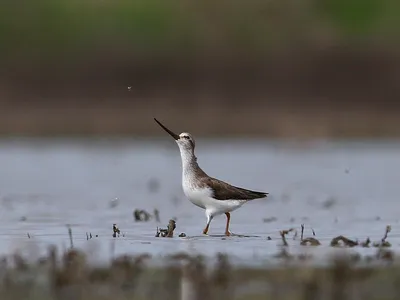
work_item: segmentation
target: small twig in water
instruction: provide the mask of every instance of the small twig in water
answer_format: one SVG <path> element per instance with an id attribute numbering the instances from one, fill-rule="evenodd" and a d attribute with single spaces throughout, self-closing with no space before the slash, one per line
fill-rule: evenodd
<path id="1" fill-rule="evenodd" d="M 73 243 L 72 230 L 70 226 L 71 225 L 67 225 L 69 237 L 70 237 L 70 247 L 72 250 L 73 246 Z"/>
<path id="2" fill-rule="evenodd" d="M 386 241 L 388 234 L 391 230 L 391 226 L 389 225 L 387 225 L 386 228 L 384 237 L 382 239 L 382 243 L 384 243 Z"/>
<path id="3" fill-rule="evenodd" d="M 318 239 L 312 237 L 304 238 L 304 228 L 305 228 L 304 224 L 301 224 L 301 238 L 300 245 L 305 246 L 309 245 L 312 246 L 318 246 L 322 244 L 317 240 Z M 311 228 L 313 234 L 315 237 L 315 231 Z"/>
<path id="4" fill-rule="evenodd" d="M 289 228 L 291 229 L 285 230 L 280 231 L 281 239 L 282 237 L 283 246 L 288 246 L 288 244 L 286 240 L 286 237 L 285 236 L 296 229 L 292 228 Z"/>
<path id="5" fill-rule="evenodd" d="M 160 231 L 157 225 L 156 233 L 155 237 L 159 237 L 161 232 Z"/>
<path id="6" fill-rule="evenodd" d="M 386 240 L 388 236 L 388 234 L 391 230 L 391 226 L 389 225 L 387 225 L 385 231 L 384 237 L 381 239 L 381 243 L 374 243 L 374 247 L 391 247 L 391 243 L 387 241 Z"/>

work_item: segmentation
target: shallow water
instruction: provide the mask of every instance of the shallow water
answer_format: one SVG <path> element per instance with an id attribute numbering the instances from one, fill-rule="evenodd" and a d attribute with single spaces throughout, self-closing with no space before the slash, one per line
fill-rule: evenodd
<path id="1" fill-rule="evenodd" d="M 1 140 L 0 145 L 0 253 L 5 254 L 20 248 L 34 258 L 42 254 L 49 243 L 68 248 L 70 242 L 66 224 L 71 224 L 74 246 L 90 251 L 90 260 L 103 261 L 115 254 L 148 252 L 158 256 L 179 251 L 190 251 L 212 256 L 218 252 L 225 252 L 244 262 L 272 262 L 281 245 L 279 230 L 295 227 L 299 229 L 302 222 L 306 225 L 305 236 L 312 236 L 311 227 L 323 245 L 317 248 L 301 247 L 298 240 L 288 237 L 291 253 L 309 252 L 320 258 L 333 252 L 328 243 L 332 238 L 341 234 L 354 239 L 380 241 L 387 224 L 393 225 L 388 239 L 397 251 L 400 245 L 399 225 L 400 159 L 400 143 L 386 142 L 329 143 L 320 141 L 312 143 L 211 140 L 197 140 L 197 153 L 199 164 L 211 175 L 239 186 L 269 192 L 270 196 L 264 200 L 254 200 L 231 214 L 231 232 L 252 237 L 219 237 L 224 232 L 225 216 L 216 217 L 211 223 L 210 236 L 201 236 L 206 219 L 203 211 L 186 200 L 181 189 L 181 175 L 179 151 L 173 141 L 167 138 L 158 140 Z M 156 226 L 165 227 L 172 216 L 177 218 L 176 235 L 185 231 L 187 238 L 155 238 Z M 132 213 L 135 208 L 148 210 L 159 209 L 162 222 L 135 222 Z M 125 236 L 113 239 L 112 235 L 112 223 L 117 223 Z M 159 191 L 150 191 L 148 182 L 153 179 L 159 183 Z M 374 253 L 375 249 L 356 248 L 363 254 Z M 118 197 L 118 205 L 112 209 L 109 202 Z M 85 232 L 92 233 L 93 239 L 87 241 Z M 277 218 L 268 223 L 263 218 Z"/>

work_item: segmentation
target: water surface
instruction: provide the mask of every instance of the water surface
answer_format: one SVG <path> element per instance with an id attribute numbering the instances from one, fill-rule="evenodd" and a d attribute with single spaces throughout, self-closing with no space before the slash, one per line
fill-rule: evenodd
<path id="1" fill-rule="evenodd" d="M 400 244 L 399 226 L 400 158 L 400 143 L 390 142 L 316 142 L 312 143 L 211 140 L 196 140 L 198 162 L 208 174 L 242 187 L 270 192 L 268 199 L 251 201 L 232 214 L 231 230 L 235 233 L 253 236 L 224 238 L 217 236 L 224 232 L 225 216 L 216 217 L 211 223 L 210 236 L 201 236 L 206 220 L 204 211 L 186 200 L 181 189 L 181 170 L 179 152 L 173 141 L 167 138 L 158 140 L 4 140 L 0 142 L 0 253 L 5 254 L 20 248 L 34 257 L 44 252 L 47 244 L 69 247 L 69 240 L 66 224 L 71 224 L 74 245 L 91 252 L 91 259 L 100 261 L 121 253 L 135 253 L 148 252 L 158 256 L 179 251 L 188 251 L 212 256 L 219 252 L 226 252 L 241 261 L 272 261 L 280 246 L 279 230 L 295 227 L 299 229 L 302 222 L 306 227 L 306 236 L 311 236 L 312 227 L 323 246 L 316 248 L 300 247 L 297 240 L 289 239 L 290 251 L 296 253 L 308 251 L 321 257 L 332 252 L 329 243 L 333 237 L 341 234 L 354 239 L 370 238 L 374 241 L 380 240 L 387 224 L 393 225 L 389 240 L 396 251 Z M 156 226 L 165 227 L 171 217 L 177 218 L 176 235 L 184 231 L 189 238 L 155 238 Z M 132 213 L 137 208 L 152 211 L 155 207 L 160 211 L 161 221 L 135 222 Z M 117 223 L 125 236 L 114 239 L 112 235 L 112 223 Z M 148 187 L 151 180 L 159 182 L 159 190 L 153 191 Z M 119 198 L 117 207 L 110 208 L 110 200 Z M 374 253 L 375 249 L 356 249 L 365 253 Z M 86 232 L 92 233 L 93 239 L 86 241 Z M 262 219 L 277 218 L 268 223 Z"/>

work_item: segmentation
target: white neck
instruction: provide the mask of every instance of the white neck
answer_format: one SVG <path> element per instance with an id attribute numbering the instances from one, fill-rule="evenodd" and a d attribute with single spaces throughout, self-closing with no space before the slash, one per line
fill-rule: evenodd
<path id="1" fill-rule="evenodd" d="M 197 168 L 198 168 L 197 159 L 194 153 L 194 149 L 192 148 L 187 148 L 183 146 L 179 146 L 181 156 L 182 164 L 182 173 L 184 177 L 188 176 L 192 176 Z"/>

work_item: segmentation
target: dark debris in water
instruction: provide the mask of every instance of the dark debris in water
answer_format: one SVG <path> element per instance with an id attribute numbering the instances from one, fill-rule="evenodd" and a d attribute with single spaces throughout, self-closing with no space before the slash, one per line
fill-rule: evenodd
<path id="1" fill-rule="evenodd" d="M 318 246 L 322 244 L 316 239 L 311 237 L 307 237 L 309 238 L 306 238 L 302 240 L 301 239 L 300 245 L 305 246 Z"/>
<path id="2" fill-rule="evenodd" d="M 135 209 L 133 213 L 134 220 L 137 222 L 146 222 L 150 220 L 151 218 L 151 214 L 144 210 Z"/>
<path id="3" fill-rule="evenodd" d="M 264 218 L 263 221 L 265 223 L 269 223 L 277 221 L 277 218 L 275 217 L 271 217 L 267 218 Z"/>
<path id="4" fill-rule="evenodd" d="M 286 238 L 286 234 L 287 235 L 291 232 L 295 232 L 297 231 L 293 228 L 292 228 L 285 230 L 281 230 L 280 233 L 283 244 L 283 246 L 287 247 L 288 245 Z"/>
<path id="5" fill-rule="evenodd" d="M 334 238 L 333 238 L 330 244 L 333 247 L 353 247 L 358 246 L 365 247 L 369 247 L 371 242 L 368 236 L 365 242 L 358 242 L 360 241 L 350 239 L 342 235 L 340 235 Z M 391 230 L 391 226 L 387 224 L 385 231 L 385 233 L 383 237 L 380 242 L 375 242 L 374 241 L 373 246 L 378 248 L 387 247 L 391 247 L 391 243 L 387 241 L 388 234 Z"/>
<path id="6" fill-rule="evenodd" d="M 317 246 L 321 245 L 320 241 L 313 237 L 304 238 L 304 228 L 305 228 L 304 224 L 301 224 L 301 236 L 300 245 L 305 246 Z M 314 230 L 311 228 L 314 237 L 316 235 Z"/>
<path id="7" fill-rule="evenodd" d="M 123 233 L 121 234 L 121 232 L 119 228 L 118 229 L 117 224 L 113 224 L 113 235 L 112 235 L 115 239 L 118 235 L 118 237 L 121 235 L 123 236 L 121 237 L 125 237 L 125 234 Z M 97 235 L 96 236 L 97 238 Z"/>
<path id="8" fill-rule="evenodd" d="M 393 262 L 395 258 L 395 253 L 387 249 L 386 247 L 390 247 L 390 243 L 386 241 L 387 236 L 391 229 L 391 227 L 387 226 L 384 236 L 379 243 L 374 243 L 374 246 L 378 248 L 377 253 L 372 256 L 365 256 L 364 260 L 368 263 L 374 261 L 382 261 Z M 333 247 L 355 247 L 357 246 L 368 247 L 371 242 L 369 238 L 366 239 L 366 241 L 360 243 L 356 240 L 352 240 L 342 235 L 333 238 L 330 245 Z M 280 231 L 281 239 L 282 237 L 283 244 L 280 251 L 273 257 L 290 261 L 297 257 L 293 255 L 289 252 L 289 246 L 287 242 L 286 237 L 290 232 L 298 232 L 293 228 L 288 229 Z M 311 237 L 307 238 L 303 238 L 304 226 L 302 223 L 301 227 L 302 228 L 300 245 L 318 246 L 322 244 L 315 238 Z M 356 263 L 362 261 L 362 257 L 360 253 L 355 253 L 348 255 L 349 262 Z M 300 261 L 305 261 L 311 259 L 312 257 L 305 254 L 298 254 L 297 259 Z M 314 230 L 313 232 L 314 236 L 315 234 Z"/>
<path id="9" fill-rule="evenodd" d="M 145 210 L 141 209 L 135 209 L 133 213 L 133 217 L 136 222 L 147 222 L 154 218 L 157 221 L 155 222 L 160 222 L 160 213 L 158 209 L 156 207 L 153 211 L 153 214 L 152 214 Z"/>
<path id="10" fill-rule="evenodd" d="M 113 235 L 114 239 L 118 234 L 119 237 L 120 233 L 120 230 L 115 223 L 114 225 L 113 223 Z"/>
<path id="11" fill-rule="evenodd" d="M 342 246 L 350 247 L 354 247 L 358 245 L 358 241 L 355 241 L 348 238 L 342 235 L 341 235 L 332 239 L 331 243 L 329 244 L 333 247 L 344 247 Z"/>
<path id="12" fill-rule="evenodd" d="M 376 247 L 391 247 L 391 243 L 386 240 L 388 236 L 388 233 L 391 232 L 391 226 L 389 225 L 387 225 L 385 229 L 385 233 L 384 236 L 379 243 L 374 243 L 373 246 Z"/>
<path id="13" fill-rule="evenodd" d="M 393 261 L 394 257 L 394 253 L 391 251 L 384 248 L 392 246 L 387 240 L 388 234 L 391 230 L 391 226 L 389 224 L 386 228 L 385 233 L 383 237 L 380 242 L 374 243 L 373 242 L 373 246 L 378 248 L 378 251 L 374 259 L 390 261 Z M 353 240 L 346 237 L 342 235 L 336 236 L 338 237 L 333 238 L 330 244 L 333 247 L 354 247 L 358 246 L 365 247 L 369 247 L 371 242 L 368 237 L 364 242 L 358 242 L 358 240 Z M 282 230 L 279 232 L 281 237 L 283 246 L 280 251 L 275 257 L 288 259 L 289 260 L 293 259 L 293 256 L 289 254 L 288 247 L 289 245 L 286 239 L 287 235 L 292 232 L 295 232 L 293 239 L 295 239 L 297 235 L 296 229 L 292 228 L 286 230 Z M 304 224 L 301 224 L 301 234 L 300 245 L 306 246 L 317 246 L 322 245 L 320 241 L 313 237 L 304 238 Z M 361 260 L 360 254 L 356 254 L 351 257 L 351 261 L 356 262 Z M 298 256 L 299 260 L 305 260 L 305 257 Z M 311 228 L 314 237 L 316 235 L 314 230 Z M 268 241 L 270 238 L 268 236 Z"/>
<path id="14" fill-rule="evenodd" d="M 157 229 L 155 237 L 168 237 L 172 238 L 173 236 L 174 231 L 176 228 L 176 221 L 172 219 L 171 218 L 168 224 L 166 229 L 158 228 L 157 226 Z"/>
<path id="15" fill-rule="evenodd" d="M 86 236 L 87 240 L 89 240 L 93 238 L 93 236 L 91 232 L 87 233 L 89 232 L 86 232 Z M 94 237 L 98 238 L 98 234 L 97 233 Z"/>

